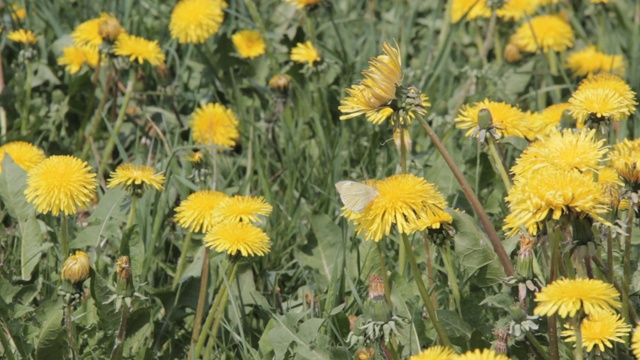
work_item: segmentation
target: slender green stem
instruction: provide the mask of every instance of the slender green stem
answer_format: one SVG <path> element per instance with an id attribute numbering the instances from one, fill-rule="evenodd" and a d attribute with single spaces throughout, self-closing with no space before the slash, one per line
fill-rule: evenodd
<path id="1" fill-rule="evenodd" d="M 205 255 L 203 261 L 201 276 L 201 281 L 197 307 L 195 316 L 193 329 L 191 341 L 191 347 L 189 352 L 188 359 L 194 359 L 193 354 L 196 349 L 196 344 L 199 338 L 202 324 L 202 320 L 206 298 L 207 289 L 209 272 L 209 250 L 205 247 Z M 195 359 L 198 359 L 197 355 Z"/>
<path id="2" fill-rule="evenodd" d="M 159 200 L 155 203 L 158 205 L 154 207 L 154 218 L 153 222 L 151 242 L 145 255 L 145 258 L 143 262 L 143 270 L 142 274 L 148 274 L 151 265 L 151 261 L 154 255 L 157 242 L 160 237 L 160 232 L 162 228 L 163 222 L 163 217 L 165 213 L 166 202 Z M 153 277 L 148 279 L 152 282 Z"/>
<path id="3" fill-rule="evenodd" d="M 524 331 L 524 333 L 531 344 L 536 350 L 537 351 L 537 355 L 541 357 L 543 360 L 547 360 L 550 358 L 549 357 L 547 353 L 547 349 L 543 348 L 542 346 L 535 337 L 530 331 Z"/>
<path id="4" fill-rule="evenodd" d="M 493 158 L 494 165 L 498 172 L 506 188 L 507 192 L 511 189 L 512 185 L 511 180 L 509 176 L 505 166 L 498 152 L 497 147 L 496 140 L 491 136 L 487 136 L 488 142 L 489 152 L 491 155 L 492 160 Z"/>
<path id="5" fill-rule="evenodd" d="M 184 242 L 178 263 L 172 286 L 172 291 L 175 290 L 179 282 L 182 277 L 182 273 L 183 273 L 186 266 L 186 256 L 191 243 L 192 236 L 192 232 L 189 231 L 184 241 Z"/>
<path id="6" fill-rule="evenodd" d="M 421 115 L 418 115 L 417 118 L 439 152 L 451 170 L 454 176 L 459 183 L 467 199 L 477 215 L 484 228 L 501 263 L 505 272 L 506 276 L 514 276 L 514 268 L 504 247 L 491 221 L 475 193 L 451 156 L 438 137 Z"/>
<path id="7" fill-rule="evenodd" d="M 434 305 L 431 301 L 427 290 L 421 276 L 421 272 L 420 272 L 407 235 L 403 233 L 401 236 L 407 253 L 414 277 L 424 304 L 426 308 L 428 315 L 434 326 L 435 330 L 439 337 L 442 344 L 446 347 L 451 347 L 451 343 L 442 325 L 438 319 Z"/>
<path id="8" fill-rule="evenodd" d="M 130 207 L 128 219 L 125 229 L 124 235 L 121 242 L 120 246 L 119 251 L 120 256 L 127 255 L 125 256 L 130 256 L 130 252 L 129 245 L 130 239 L 133 235 L 130 230 L 135 223 L 136 213 L 137 207 L 138 197 L 134 195 L 132 199 L 131 207 Z"/>
<path id="9" fill-rule="evenodd" d="M 97 132 L 101 123 L 100 119 L 101 119 L 103 111 L 110 94 L 109 88 L 110 89 L 113 76 L 110 70 L 111 64 L 111 60 L 109 59 L 106 66 L 107 72 L 106 78 L 103 87 L 102 91 L 102 95 L 97 109 L 94 114 L 90 122 L 88 123 L 84 133 L 85 142 L 82 149 L 81 158 L 86 160 L 90 150 L 91 144 L 90 138 Z M 98 72 L 99 68 L 95 71 Z"/>
<path id="10" fill-rule="evenodd" d="M 215 318 L 210 336 L 213 341 L 216 338 L 226 306 L 228 300 L 229 294 L 229 286 L 235 279 L 237 268 L 237 262 L 234 262 L 231 273 L 228 279 L 223 279 L 224 281 L 223 287 L 227 290 L 223 292 L 221 301 L 218 305 Z"/>
<path id="11" fill-rule="evenodd" d="M 22 113 L 21 130 L 21 135 L 23 136 L 27 135 L 28 131 L 29 119 L 30 107 L 32 80 L 33 76 L 32 71 L 32 65 L 30 60 L 26 60 L 26 80 L 24 85 L 25 87 L 25 97 L 23 105 Z"/>
<path id="12" fill-rule="evenodd" d="M 78 351 L 76 335 L 75 326 L 72 319 L 72 303 L 71 305 L 72 300 L 71 295 L 66 295 L 69 297 L 69 301 L 67 303 L 64 308 L 65 326 L 67 333 L 69 349 L 71 355 L 71 359 L 75 359 L 78 354 Z"/>
<path id="13" fill-rule="evenodd" d="M 577 360 L 583 360 L 584 356 L 583 354 L 583 350 L 581 330 L 581 317 L 582 311 L 578 311 L 578 313 L 574 316 L 572 320 L 575 333 L 575 338 L 576 338 L 575 342 L 574 359 Z"/>
<path id="14" fill-rule="evenodd" d="M 551 267 L 549 280 L 548 284 L 554 282 L 558 277 L 560 262 L 560 243 L 564 237 L 563 227 L 556 221 L 547 221 L 547 227 L 549 234 L 549 238 L 551 245 Z M 559 360 L 558 334 L 557 329 L 557 316 L 555 315 L 548 316 L 549 344 L 549 351 L 551 359 L 555 360 Z"/>
<path id="15" fill-rule="evenodd" d="M 422 234 L 425 252 L 425 258 L 427 269 L 427 274 L 429 281 L 429 286 L 433 288 L 434 282 L 434 273 L 433 269 L 432 260 L 430 253 L 429 239 L 426 231 L 423 231 Z M 437 303 L 436 302 L 435 292 L 431 294 L 431 299 L 433 303 Z"/>
<path id="16" fill-rule="evenodd" d="M 627 323 L 631 323 L 630 312 L 630 302 L 629 293 L 632 276 L 631 263 L 631 242 L 635 208 L 631 207 L 628 211 L 627 224 L 627 233 L 624 238 L 623 267 L 623 274 L 622 291 L 621 295 L 622 299 L 622 307 L 621 312 Z"/>
<path id="17" fill-rule="evenodd" d="M 385 259 L 380 243 L 376 241 L 376 247 L 380 262 L 382 276 L 384 287 L 385 293 L 385 297 L 387 300 L 388 304 L 391 304 L 390 293 L 391 295 L 391 288 Z"/>
<path id="18" fill-rule="evenodd" d="M 453 295 L 457 310 L 457 311 L 461 317 L 462 315 L 461 299 L 459 287 L 457 280 L 457 277 L 454 270 L 451 259 L 451 249 L 447 245 L 443 245 L 445 246 L 440 247 L 443 260 L 448 277 L 450 287 Z"/>
<path id="19" fill-rule="evenodd" d="M 113 129 L 113 134 L 109 138 L 108 142 L 105 148 L 100 166 L 100 173 L 104 174 L 107 167 L 113 151 L 118 134 L 126 116 L 126 111 L 132 95 L 136 79 L 135 74 L 135 70 L 131 69 L 129 73 L 129 78 L 124 98 L 119 112 Z"/>
<path id="20" fill-rule="evenodd" d="M 121 316 L 121 320 L 116 337 L 115 341 L 114 346 L 111 353 L 110 360 L 117 360 L 121 359 L 122 355 L 122 345 L 124 341 L 125 337 L 126 327 L 128 315 L 128 304 L 123 300 Z"/>
<path id="21" fill-rule="evenodd" d="M 9 341 L 9 337 L 7 336 L 8 330 L 6 325 L 4 322 L 0 322 L 1 326 L 0 327 L 0 344 L 2 344 L 2 347 L 4 351 L 2 354 L 6 356 L 7 360 L 14 360 L 15 358 L 12 349 L 11 342 Z"/>
<path id="22" fill-rule="evenodd" d="M 64 262 L 69 255 L 68 242 L 68 220 L 66 215 L 61 215 L 60 234 L 60 245 L 61 261 Z"/>

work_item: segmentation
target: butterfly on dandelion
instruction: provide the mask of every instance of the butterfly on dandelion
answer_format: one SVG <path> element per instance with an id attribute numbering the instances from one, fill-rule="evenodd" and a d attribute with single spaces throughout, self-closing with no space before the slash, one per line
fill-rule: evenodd
<path id="1" fill-rule="evenodd" d="M 378 193 L 377 189 L 372 186 L 357 182 L 348 180 L 344 180 L 336 183 L 335 185 L 340 195 L 340 197 L 345 207 L 353 212 L 362 212 L 369 203 L 374 200 Z"/>

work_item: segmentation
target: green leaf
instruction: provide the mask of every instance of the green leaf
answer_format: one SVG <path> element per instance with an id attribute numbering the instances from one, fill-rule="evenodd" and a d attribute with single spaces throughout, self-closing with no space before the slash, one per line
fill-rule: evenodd
<path id="1" fill-rule="evenodd" d="M 97 246 L 102 238 L 117 238 L 120 224 L 126 221 L 126 216 L 122 210 L 122 204 L 123 198 L 127 195 L 126 191 L 116 188 L 114 189 L 109 189 L 101 198 L 96 209 L 89 218 L 88 221 L 91 225 L 81 231 L 70 243 L 70 248 L 85 248 L 89 246 Z"/>
<path id="2" fill-rule="evenodd" d="M 277 315 L 273 314 L 272 320 L 276 321 L 277 326 L 267 333 L 275 354 L 274 359 L 284 359 L 287 352 L 292 343 L 297 344 L 296 353 L 305 353 L 305 358 L 314 359 L 329 359 L 329 357 L 315 350 L 310 343 L 315 339 L 318 334 L 318 330 L 324 321 L 324 319 L 313 318 L 306 321 L 298 327 L 297 325 L 300 320 L 306 316 L 308 312 L 302 313 L 290 313 L 283 315 Z"/>
<path id="3" fill-rule="evenodd" d="M 119 321 L 118 315 L 115 309 L 114 302 L 105 303 L 114 295 L 114 290 L 110 289 L 107 284 L 107 281 L 96 272 L 92 271 L 90 283 L 91 295 L 94 301 L 98 316 L 100 320 L 100 326 L 108 330 L 115 330 Z"/>
<path id="4" fill-rule="evenodd" d="M 69 348 L 64 343 L 65 335 L 64 328 L 62 324 L 63 314 L 63 305 L 62 298 L 56 297 L 55 299 L 41 305 L 38 316 L 40 320 L 40 331 L 36 343 L 36 359 L 48 360 L 49 359 L 60 359 L 64 358 L 64 351 Z"/>
<path id="5" fill-rule="evenodd" d="M 30 280 L 32 272 L 39 262 L 42 252 L 45 248 L 43 246 L 43 232 L 37 219 L 34 207 L 27 201 L 23 191 L 27 188 L 26 178 L 26 174 L 23 169 L 13 162 L 10 156 L 5 156 L 2 165 L 3 172 L 0 175 L 0 196 L 5 204 L 10 214 L 17 219 L 21 242 L 20 247 L 20 275 L 23 280 Z M 47 244 L 46 248 L 52 245 Z"/>
<path id="6" fill-rule="evenodd" d="M 307 265 L 319 272 L 319 277 L 315 280 L 319 287 L 326 287 L 333 281 L 334 267 L 339 266 L 342 246 L 341 245 L 342 233 L 340 228 L 326 214 L 319 214 L 310 217 L 310 221 L 313 234 L 304 247 L 296 252 L 296 256 L 301 264 Z"/>

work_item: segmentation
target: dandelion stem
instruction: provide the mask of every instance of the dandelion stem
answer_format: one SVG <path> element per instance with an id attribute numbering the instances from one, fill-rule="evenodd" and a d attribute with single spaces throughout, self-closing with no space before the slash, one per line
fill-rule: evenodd
<path id="1" fill-rule="evenodd" d="M 575 336 L 576 340 L 575 343 L 574 360 L 583 360 L 584 357 L 583 352 L 582 340 L 581 331 L 581 322 L 580 320 L 582 316 L 582 311 L 578 311 L 578 313 L 574 316 L 572 320 L 575 332 Z"/>
<path id="2" fill-rule="evenodd" d="M 196 344 L 199 338 L 201 329 L 201 324 L 204 311 L 204 304 L 206 300 L 207 289 L 209 270 L 209 251 L 206 247 L 203 262 L 201 276 L 201 281 L 197 307 L 195 316 L 193 329 L 191 341 L 191 348 L 188 355 L 188 359 L 198 359 L 198 356 L 193 356 L 196 349 Z"/>
<path id="3" fill-rule="evenodd" d="M 456 275 L 452 264 L 451 257 L 451 250 L 448 245 L 444 244 L 446 245 L 440 247 L 443 260 L 448 277 L 449 283 L 454 299 L 458 314 L 462 317 L 462 310 L 461 306 L 459 285 L 458 284 Z"/>
<path id="4" fill-rule="evenodd" d="M 496 168 L 506 188 L 507 192 L 512 188 L 512 183 L 501 157 L 498 152 L 496 140 L 491 136 L 487 136 L 488 142 L 489 152 Z"/>
<path id="5" fill-rule="evenodd" d="M 121 320 L 116 337 L 113 349 L 111 355 L 110 360 L 116 360 L 121 359 L 122 355 L 122 345 L 124 341 L 127 320 L 128 314 L 128 304 L 124 300 L 122 306 Z"/>
<path id="6" fill-rule="evenodd" d="M 133 92 L 134 86 L 136 79 L 135 72 L 132 68 L 129 73 L 129 78 L 124 98 L 113 129 L 113 134 L 109 138 L 108 142 L 105 148 L 100 166 L 100 174 L 104 176 L 104 173 L 107 168 L 109 160 L 111 157 L 119 131 L 124 121 L 127 109 Z"/>
<path id="7" fill-rule="evenodd" d="M 632 275 L 631 266 L 631 244 L 633 224 L 635 211 L 635 207 L 631 207 L 628 211 L 627 224 L 627 233 L 624 238 L 623 267 L 623 279 L 621 296 L 622 298 L 622 307 L 621 312 L 627 323 L 635 324 L 631 322 L 630 313 L 630 301 L 629 294 Z"/>
<path id="8" fill-rule="evenodd" d="M 560 243 L 564 236 L 563 226 L 558 221 L 550 221 L 546 223 L 549 234 L 549 239 L 551 246 L 551 267 L 549 280 L 549 284 L 555 281 L 558 277 L 560 262 Z M 557 329 L 557 319 L 556 314 L 548 316 L 548 319 L 549 351 L 551 359 L 555 360 L 559 360 L 558 336 Z"/>
<path id="9" fill-rule="evenodd" d="M 78 353 L 76 336 L 74 324 L 72 320 L 72 297 L 68 294 L 69 299 L 67 303 L 64 307 L 65 326 L 67 333 L 69 349 L 71 353 L 71 359 L 75 359 Z"/>
<path id="10" fill-rule="evenodd" d="M 138 198 L 137 196 L 133 196 L 131 206 L 129 212 L 128 220 L 126 225 L 124 234 L 120 245 L 119 252 L 120 256 L 127 255 L 125 256 L 130 256 L 130 252 L 129 245 L 130 239 L 133 234 L 131 233 L 131 229 L 135 222 Z"/>
<path id="11" fill-rule="evenodd" d="M 106 78 L 103 87 L 102 91 L 102 95 L 97 109 L 94 114 L 90 122 L 88 123 L 84 133 L 85 142 L 81 154 L 81 159 L 86 160 L 91 146 L 91 138 L 98 130 L 101 123 L 100 119 L 110 93 L 109 89 L 111 86 L 113 76 L 110 70 L 111 64 L 111 60 L 109 59 L 106 66 L 107 72 Z M 98 72 L 99 68 L 95 70 Z"/>
<path id="12" fill-rule="evenodd" d="M 66 216 L 62 214 L 61 218 L 60 231 L 60 243 L 61 261 L 65 260 L 69 254 L 68 243 L 68 220 Z"/>
<path id="13" fill-rule="evenodd" d="M 212 342 L 216 338 L 218 329 L 219 329 L 229 295 L 229 286 L 235 279 L 236 274 L 238 265 L 236 260 L 234 262 L 231 272 L 228 278 L 224 279 L 223 288 L 226 291 L 222 291 L 222 299 L 218 305 L 212 331 L 211 332 L 211 338 Z"/>
<path id="14" fill-rule="evenodd" d="M 531 344 L 535 349 L 536 351 L 536 356 L 537 356 L 542 359 L 547 360 L 550 358 L 547 354 L 547 350 L 542 347 L 542 346 L 535 337 L 530 331 L 524 331 L 524 333 Z"/>
<path id="15" fill-rule="evenodd" d="M 182 277 L 182 273 L 183 273 L 186 266 L 186 255 L 190 246 L 192 237 L 192 233 L 193 232 L 189 231 L 184 241 L 184 242 L 178 263 L 172 286 L 172 291 L 175 290 L 179 282 Z"/>
<path id="16" fill-rule="evenodd" d="M 417 265 L 416 259 L 414 255 L 407 235 L 403 233 L 401 236 L 403 241 L 416 283 L 429 317 L 433 324 L 436 332 L 438 335 L 442 344 L 446 347 L 451 347 L 451 343 L 442 325 L 438 320 L 435 308 L 431 301 L 427 290 L 421 276 L 421 273 Z"/>
<path id="17" fill-rule="evenodd" d="M 25 87 L 25 97 L 23 105 L 22 113 L 21 130 L 21 135 L 23 136 L 27 135 L 28 131 L 29 115 L 31 95 L 32 80 L 33 76 L 32 71 L 32 66 L 30 61 L 26 61 L 26 80 L 24 85 Z"/>
<path id="18" fill-rule="evenodd" d="M 502 265 L 505 272 L 506 276 L 514 276 L 514 268 L 504 247 L 492 223 L 475 193 L 451 156 L 438 137 L 422 116 L 418 115 L 417 118 L 425 131 L 432 141 L 451 170 L 456 179 L 460 185 L 467 199 L 474 210 L 483 226 Z"/>
<path id="19" fill-rule="evenodd" d="M 422 235 L 424 244 L 425 254 L 425 258 L 427 269 L 427 274 L 429 281 L 429 288 L 433 287 L 434 283 L 434 275 L 432 261 L 430 253 L 429 239 L 427 233 L 423 230 Z M 436 300 L 435 294 L 431 294 L 431 299 L 434 304 Z"/>
<path id="20" fill-rule="evenodd" d="M 385 293 L 385 297 L 387 300 L 388 304 L 391 304 L 390 294 L 391 290 L 388 273 L 387 270 L 386 263 L 383 252 L 381 247 L 380 242 L 375 242 L 376 244 L 377 252 L 379 256 L 382 276 Z"/>

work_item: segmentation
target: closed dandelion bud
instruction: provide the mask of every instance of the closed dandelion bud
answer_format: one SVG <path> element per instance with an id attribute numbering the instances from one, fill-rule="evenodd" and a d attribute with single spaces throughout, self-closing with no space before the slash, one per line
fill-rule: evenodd
<path id="1" fill-rule="evenodd" d="M 518 61 L 522 59 L 522 55 L 519 49 L 516 45 L 511 43 L 507 43 L 505 46 L 503 53 L 504 58 L 510 63 L 513 63 Z"/>
<path id="2" fill-rule="evenodd" d="M 286 93 L 289 87 L 291 82 L 291 78 L 289 75 L 285 74 L 276 74 L 269 80 L 268 85 L 271 90 L 276 91 L 283 93 Z"/>
<path id="3" fill-rule="evenodd" d="M 479 110 L 478 115 L 478 125 L 481 130 L 488 130 L 493 128 L 493 120 L 491 112 L 488 109 L 484 108 Z"/>
<path id="4" fill-rule="evenodd" d="M 131 269 L 130 264 L 130 260 L 129 256 L 122 256 L 117 259 L 116 266 L 117 283 L 116 292 L 119 296 L 128 297 L 132 296 L 134 292 Z"/>
<path id="5" fill-rule="evenodd" d="M 527 234 L 521 234 L 520 239 L 520 248 L 518 252 L 517 264 L 516 266 L 517 272 L 522 278 L 527 279 L 531 279 L 533 275 L 533 269 L 532 265 L 533 257 L 533 253 L 532 249 L 535 241 L 531 235 Z"/>
<path id="6" fill-rule="evenodd" d="M 412 141 L 410 135 L 410 133 L 405 129 L 397 128 L 394 132 L 393 137 L 394 143 L 397 149 L 401 151 L 402 140 L 404 140 L 404 145 L 405 149 L 409 152 L 411 149 L 412 145 Z"/>
<path id="7" fill-rule="evenodd" d="M 384 284 L 381 278 L 377 274 L 372 274 L 369 279 L 370 283 L 369 286 L 369 297 L 365 309 L 372 321 L 386 322 L 392 317 L 391 309 L 385 297 L 385 293 Z"/>
<path id="8" fill-rule="evenodd" d="M 563 129 L 571 129 L 576 127 L 576 121 L 570 113 L 569 110 L 565 110 L 562 114 L 560 120 L 560 128 Z"/>
<path id="9" fill-rule="evenodd" d="M 109 16 L 101 18 L 98 31 L 100 36 L 104 39 L 112 42 L 116 40 L 120 34 L 124 32 L 124 30 L 121 25 L 118 19 L 114 17 Z"/>
<path id="10" fill-rule="evenodd" d="M 75 254 L 71 255 L 67 258 L 63 264 L 61 276 L 62 280 L 66 280 L 74 284 L 82 284 L 90 275 L 91 270 L 89 256 L 85 252 L 77 250 Z"/>
<path id="11" fill-rule="evenodd" d="M 520 323 L 525 320 L 527 318 L 526 314 L 518 302 L 514 303 L 512 303 L 509 307 L 509 313 L 512 320 L 516 323 Z"/>

